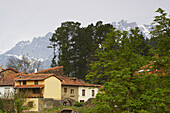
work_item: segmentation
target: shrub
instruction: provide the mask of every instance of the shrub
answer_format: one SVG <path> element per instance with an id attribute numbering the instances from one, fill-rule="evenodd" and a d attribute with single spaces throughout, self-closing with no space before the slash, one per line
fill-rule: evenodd
<path id="1" fill-rule="evenodd" d="M 73 105 L 77 107 L 82 107 L 84 103 L 80 102 L 77 102 Z"/>

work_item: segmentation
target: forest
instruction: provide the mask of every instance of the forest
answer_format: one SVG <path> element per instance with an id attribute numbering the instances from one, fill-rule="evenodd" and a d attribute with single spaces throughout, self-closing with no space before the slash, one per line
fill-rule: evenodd
<path id="1" fill-rule="evenodd" d="M 170 60 L 169 56 L 170 54 L 170 17 L 162 8 L 157 8 L 159 9 L 155 12 L 159 14 L 153 18 L 153 27 L 151 33 L 150 31 L 151 38 L 149 39 L 143 36 L 138 27 L 129 31 L 120 31 L 115 28 L 110 24 L 105 24 L 104 25 L 102 21 L 98 21 L 95 25 L 91 24 L 86 27 L 81 27 L 81 24 L 77 22 L 70 22 L 70 21 L 62 23 L 60 28 L 58 27 L 50 40 L 51 44 L 48 46 L 54 50 L 54 58 L 53 56 L 51 67 L 56 67 L 54 66 L 60 65 L 64 67 L 64 74 L 67 76 L 72 77 L 74 76 L 78 78 L 82 79 L 91 83 L 100 84 L 103 86 L 97 96 L 94 102 L 96 107 L 88 112 L 95 113 L 95 112 L 99 113 L 104 111 L 108 113 L 121 113 L 119 112 L 127 113 L 131 112 L 136 113 L 136 112 L 145 113 L 168 113 L 170 110 Z M 57 49 L 59 51 L 59 55 L 55 54 Z M 58 62 L 55 61 L 58 56 Z"/>

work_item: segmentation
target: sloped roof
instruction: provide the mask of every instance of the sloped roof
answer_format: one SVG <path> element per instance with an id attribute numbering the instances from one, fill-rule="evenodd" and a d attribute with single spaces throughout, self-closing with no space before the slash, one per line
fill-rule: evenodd
<path id="1" fill-rule="evenodd" d="M 6 77 L 0 79 L 0 86 L 13 86 L 15 81 L 15 77 L 22 75 L 20 74 L 22 73 L 15 73 L 17 74 L 13 74 Z"/>
<path id="2" fill-rule="evenodd" d="M 54 70 L 59 69 L 64 67 L 62 66 L 58 66 L 60 67 L 55 67 L 42 70 L 37 72 L 37 74 L 45 72 L 52 70 Z"/>
<path id="3" fill-rule="evenodd" d="M 16 82 L 18 80 L 43 80 L 49 77 L 54 76 L 58 78 L 60 80 L 58 77 L 53 74 L 22 74 L 22 76 L 19 76 L 15 78 Z"/>
<path id="4" fill-rule="evenodd" d="M 149 74 L 162 73 L 162 77 L 163 76 L 169 72 L 170 72 L 170 69 L 162 70 L 164 69 L 158 69 L 152 70 L 153 66 L 152 66 L 154 63 L 154 61 L 150 61 L 150 63 L 141 67 L 139 70 L 134 73 L 134 75 L 138 75 L 142 72 L 145 72 L 145 74 Z"/>
<path id="5" fill-rule="evenodd" d="M 7 70 L 11 70 L 17 73 L 18 73 L 20 72 L 12 68 L 5 68 L 7 69 L 2 69 L 1 73 L 2 72 L 7 71 Z"/>
<path id="6" fill-rule="evenodd" d="M 82 80 L 75 77 L 68 77 L 58 76 L 62 81 L 62 85 L 73 86 L 82 86 L 95 87 L 101 87 L 101 85 L 92 84 L 88 83 L 86 83 Z"/>

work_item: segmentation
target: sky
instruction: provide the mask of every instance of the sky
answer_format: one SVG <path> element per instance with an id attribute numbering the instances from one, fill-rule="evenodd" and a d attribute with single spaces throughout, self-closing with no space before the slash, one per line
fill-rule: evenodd
<path id="1" fill-rule="evenodd" d="M 31 40 L 35 37 L 44 36 L 49 32 L 54 32 L 60 26 L 62 22 L 70 21 L 79 22 L 85 27 L 93 22 L 94 24 L 99 20 L 105 23 L 118 22 L 123 19 L 129 22 L 137 22 L 138 25 L 145 24 L 151 24 L 154 16 L 157 16 L 155 12 L 159 7 L 165 10 L 170 15 L 170 0 L 0 0 L 0 53 L 3 53 L 15 46 L 16 43 L 23 40 Z"/>

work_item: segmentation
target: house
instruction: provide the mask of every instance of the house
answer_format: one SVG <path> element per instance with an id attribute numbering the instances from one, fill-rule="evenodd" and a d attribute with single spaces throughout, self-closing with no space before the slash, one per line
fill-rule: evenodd
<path id="1" fill-rule="evenodd" d="M 9 95 L 13 94 L 14 90 L 15 77 L 20 76 L 21 73 L 14 73 L 16 74 L 12 74 L 2 78 L 0 78 L 0 96 L 1 98 L 4 94 L 8 95 L 9 93 Z"/>
<path id="2" fill-rule="evenodd" d="M 40 107 L 40 102 L 39 98 L 46 99 L 48 99 L 61 100 L 66 98 L 70 98 L 76 101 L 83 102 L 87 101 L 90 98 L 95 98 L 96 95 L 100 86 L 101 85 L 98 85 L 86 83 L 83 81 L 75 77 L 71 77 L 57 76 L 53 74 L 38 74 L 34 73 L 30 74 L 23 74 L 15 78 L 15 83 L 14 87 L 18 93 L 24 93 L 27 99 L 27 103 L 30 103 L 27 105 L 29 105 L 33 107 L 29 110 L 32 111 L 39 111 Z M 65 104 L 67 103 L 63 103 L 63 105 Z M 33 106 L 34 104 L 34 108 Z"/>
<path id="3" fill-rule="evenodd" d="M 58 66 L 60 67 L 56 67 L 43 70 L 36 73 L 26 74 L 28 73 L 19 73 L 19 72 L 12 69 L 8 69 L 5 71 L 9 70 L 13 70 L 9 72 L 15 71 L 13 72 L 16 74 L 6 75 L 4 77 L 0 79 L 0 91 L 4 93 L 7 92 L 14 91 L 14 90 L 19 93 L 24 93 L 24 94 L 26 98 L 26 104 L 27 104 L 32 108 L 28 111 L 38 111 L 43 108 L 42 107 L 42 100 L 48 99 L 52 99 L 61 101 L 68 98 L 72 99 L 75 101 L 84 102 L 88 100 L 90 98 L 95 98 L 95 97 L 98 92 L 100 85 L 86 83 L 82 80 L 75 77 L 67 77 L 63 76 L 63 66 Z M 63 101 L 63 105 L 65 104 Z"/>
<path id="4" fill-rule="evenodd" d="M 15 83 L 14 88 L 15 88 L 17 92 L 21 93 L 23 92 L 25 93 L 27 97 L 32 98 L 52 98 L 58 100 L 62 99 L 61 98 L 61 79 L 56 76 L 53 74 L 22 74 L 22 75 L 15 78 Z"/>
<path id="5" fill-rule="evenodd" d="M 99 87 L 101 87 L 101 85 L 92 84 L 86 83 L 82 80 L 75 77 L 69 77 L 57 76 L 62 80 L 61 95 L 61 99 L 68 98 L 70 98 L 76 101 L 80 102 L 84 102 L 88 100 L 90 98 L 95 98 L 95 97 L 98 92 Z"/>
<path id="6" fill-rule="evenodd" d="M 58 77 L 53 74 L 22 74 L 22 75 L 15 78 L 15 83 L 14 87 L 18 93 L 24 93 L 26 98 L 26 104 L 27 104 L 32 108 L 28 111 L 39 111 L 40 107 L 40 103 L 39 98 L 49 99 L 53 98 L 51 99 L 61 100 L 61 81 Z"/>
<path id="7" fill-rule="evenodd" d="M 14 88 L 18 91 L 16 92 L 25 92 L 26 94 L 29 98 L 52 98 L 56 100 L 60 100 L 66 98 L 70 98 L 76 101 L 83 102 L 87 101 L 90 98 L 94 98 L 98 91 L 98 87 L 99 89 L 100 85 L 98 85 L 86 83 L 83 81 L 74 77 L 69 77 L 57 76 L 53 74 L 24 74 L 20 76 L 17 76 L 15 79 L 15 84 Z"/>
<path id="8" fill-rule="evenodd" d="M 0 71 L 0 78 L 6 77 L 13 74 L 18 73 L 20 72 L 12 68 L 5 68 L 7 69 L 2 69 L 2 71 Z"/>

